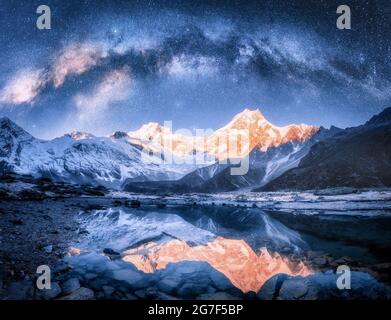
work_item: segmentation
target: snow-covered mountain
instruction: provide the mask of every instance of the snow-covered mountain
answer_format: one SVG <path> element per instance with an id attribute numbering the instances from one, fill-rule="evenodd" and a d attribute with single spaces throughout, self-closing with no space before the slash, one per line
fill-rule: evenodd
<path id="1" fill-rule="evenodd" d="M 172 165 L 162 163 L 161 159 L 141 153 L 140 147 L 132 144 L 126 139 L 111 137 L 97 137 L 86 133 L 76 132 L 48 141 L 37 139 L 7 118 L 0 118 L 0 171 L 10 171 L 21 174 L 29 174 L 39 177 L 48 177 L 54 180 L 60 180 L 77 183 L 99 184 L 110 187 L 119 188 L 125 180 L 131 181 L 164 180 L 177 179 L 196 168 L 193 164 Z"/>
<path id="2" fill-rule="evenodd" d="M 267 120 L 258 109 L 254 110 L 246 109 L 235 116 L 228 124 L 209 135 L 197 136 L 192 136 L 179 133 L 173 133 L 171 128 L 161 126 L 157 123 L 153 122 L 143 125 L 140 129 L 126 133 L 132 142 L 146 148 L 156 151 L 167 149 L 174 154 L 181 156 L 192 154 L 194 151 L 201 152 L 205 152 L 219 160 L 224 160 L 230 158 L 241 158 L 247 156 L 250 152 L 256 148 L 265 151 L 270 148 L 279 146 L 288 142 L 295 143 L 302 143 L 307 140 L 319 130 L 319 127 L 302 124 L 293 124 L 282 127 L 275 126 Z"/>
<path id="3" fill-rule="evenodd" d="M 210 153 L 215 154 L 219 160 L 227 158 L 227 145 L 226 141 L 230 141 L 236 136 L 242 137 L 248 136 L 247 140 L 243 139 L 239 139 L 239 143 L 244 144 L 238 146 L 238 153 L 232 157 L 240 158 L 248 155 L 254 148 L 265 151 L 273 147 L 277 147 L 288 142 L 293 143 L 301 143 L 307 140 L 319 130 L 319 127 L 302 124 L 293 124 L 282 127 L 275 126 L 266 119 L 258 109 L 254 110 L 246 109 L 235 116 L 232 121 L 209 137 L 208 144 Z M 248 148 L 244 147 L 247 143 Z"/>
<path id="4" fill-rule="evenodd" d="M 260 148 L 254 148 L 250 153 L 248 159 L 248 172 L 242 175 L 232 175 L 231 169 L 238 164 L 225 163 L 217 162 L 211 165 L 197 169 L 178 180 L 174 181 L 168 181 L 152 182 L 148 181 L 136 183 L 130 181 L 125 183 L 124 187 L 126 191 L 141 192 L 166 192 L 168 191 L 176 193 L 189 192 L 222 192 L 248 189 L 248 190 L 265 185 L 285 172 L 290 169 L 298 166 L 302 158 L 307 155 L 312 145 L 341 131 L 341 129 L 334 127 L 327 129 L 321 127 L 316 133 L 307 140 L 300 142 L 289 142 L 263 150 Z"/>
<path id="5" fill-rule="evenodd" d="M 391 106 L 373 117 L 363 125 L 346 129 L 333 136 L 323 140 L 313 145 L 297 166 L 286 172 L 255 191 L 272 191 L 285 189 L 294 190 L 302 190 L 339 187 L 371 188 L 376 187 L 391 187 Z"/>
<path id="6" fill-rule="evenodd" d="M 82 184 L 86 183 L 102 185 L 113 188 L 120 188 L 124 185 L 149 181 L 168 181 L 178 180 L 186 175 L 191 186 L 196 186 L 218 175 L 227 175 L 224 171 L 230 169 L 231 165 L 222 163 L 233 158 L 241 158 L 250 154 L 251 167 L 248 175 L 235 178 L 241 181 L 231 183 L 239 187 L 258 185 L 261 179 L 267 176 L 273 177 L 284 168 L 292 168 L 292 160 L 288 154 L 298 152 L 303 144 L 318 132 L 318 127 L 301 124 L 282 127 L 275 126 L 266 120 L 259 110 L 246 109 L 234 117 L 230 123 L 209 135 L 195 136 L 175 132 L 156 123 L 150 123 L 142 126 L 139 130 L 126 133 L 118 131 L 108 137 L 97 137 L 88 133 L 75 131 L 58 138 L 48 141 L 37 139 L 7 118 L 0 118 L 0 172 L 11 171 L 20 174 L 28 174 L 38 177 L 48 177 L 52 179 Z M 231 153 L 231 141 L 236 137 L 240 137 L 235 142 L 236 146 Z M 289 151 L 280 152 L 280 147 Z M 257 168 L 256 174 L 253 168 Z"/>

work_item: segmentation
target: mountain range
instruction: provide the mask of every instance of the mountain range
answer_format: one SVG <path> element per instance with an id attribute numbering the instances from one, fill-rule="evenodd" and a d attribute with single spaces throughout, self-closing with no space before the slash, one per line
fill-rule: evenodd
<path id="1" fill-rule="evenodd" d="M 320 189 L 345 186 L 361 187 L 391 187 L 391 108 L 387 108 L 379 114 L 373 117 L 363 125 L 343 130 L 332 136 L 312 146 L 308 153 L 300 162 L 298 166 L 287 171 L 283 174 L 255 191 L 271 191 L 285 189 L 293 190 Z"/>
<path id="2" fill-rule="evenodd" d="M 102 185 L 107 187 L 119 189 L 125 180 L 137 181 L 171 179 L 177 179 L 197 167 L 193 165 L 173 165 L 165 164 L 159 165 L 161 159 L 143 152 L 141 147 L 114 135 L 110 137 L 96 137 L 90 134 L 79 132 L 73 132 L 52 140 L 48 141 L 35 138 L 13 122 L 7 118 L 0 118 L 0 172 L 6 173 L 10 172 L 33 175 L 35 177 L 44 177 L 56 181 L 62 181 L 80 184 Z"/>
<path id="3" fill-rule="evenodd" d="M 320 129 L 318 127 L 304 124 L 293 124 L 282 127 L 275 126 L 268 121 L 266 119 L 258 109 L 254 110 L 246 109 L 238 114 L 225 126 L 209 134 L 199 135 L 184 134 L 176 132 L 174 134 L 169 126 L 160 126 L 158 123 L 152 122 L 142 126 L 139 130 L 122 134 L 133 143 L 159 152 L 165 148 L 170 152 L 178 156 L 183 156 L 190 155 L 195 152 L 204 152 L 212 156 L 221 161 L 230 158 L 241 158 L 246 156 L 254 149 L 259 149 L 265 151 L 270 148 L 279 146 L 288 142 L 299 143 L 304 142 Z M 237 143 L 234 148 L 230 148 L 232 143 Z"/>
<path id="4" fill-rule="evenodd" d="M 240 190 L 271 191 L 285 189 L 304 190 L 343 186 L 364 187 L 382 187 L 391 185 L 391 153 L 391 107 L 360 126 L 346 129 L 320 127 L 302 124 L 294 124 L 282 127 L 273 125 L 257 110 L 246 109 L 237 115 L 225 126 L 209 134 L 193 136 L 180 132 L 173 133 L 170 127 L 160 125 L 152 122 L 142 126 L 139 130 L 128 132 L 116 132 L 107 137 L 99 137 L 83 132 L 73 132 L 52 140 L 43 140 L 35 138 L 8 118 L 0 118 L 0 174 L 10 172 L 48 178 L 53 180 L 81 184 L 101 185 L 110 188 L 136 192 L 160 193 L 165 192 L 218 192 Z M 233 160 L 243 159 L 248 155 L 249 169 L 245 175 L 232 175 L 230 170 L 238 165 Z M 205 156 L 206 161 L 198 164 L 195 158 Z M 170 157 L 175 157 L 176 162 L 165 161 Z M 233 150 L 230 143 L 237 136 Z"/>

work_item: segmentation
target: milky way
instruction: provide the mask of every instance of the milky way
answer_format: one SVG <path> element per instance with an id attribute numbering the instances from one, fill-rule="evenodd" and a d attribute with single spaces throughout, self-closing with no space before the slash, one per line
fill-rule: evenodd
<path id="1" fill-rule="evenodd" d="M 0 38 L 0 116 L 8 116 L 37 136 L 45 138 L 58 136 L 73 129 L 88 131 L 97 134 L 108 134 L 117 130 L 134 130 L 147 121 L 173 120 L 174 128 L 218 128 L 246 107 L 258 107 L 270 121 L 279 125 L 290 123 L 305 123 L 328 126 L 332 124 L 343 127 L 357 125 L 391 104 L 391 29 L 390 24 L 391 2 L 384 1 L 260 1 L 45 1 L 52 11 L 52 30 L 40 30 L 36 28 L 36 9 L 41 1 L 1 1 Z M 351 7 L 352 30 L 338 30 L 336 9 L 341 3 Z"/>

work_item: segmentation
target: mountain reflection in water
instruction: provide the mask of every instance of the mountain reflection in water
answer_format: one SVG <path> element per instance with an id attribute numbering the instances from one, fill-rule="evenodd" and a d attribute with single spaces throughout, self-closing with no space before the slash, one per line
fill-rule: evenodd
<path id="1" fill-rule="evenodd" d="M 260 210 L 229 208 L 200 208 L 178 207 L 159 210 L 153 207 L 147 207 L 136 209 L 121 207 L 80 213 L 80 225 L 89 232 L 77 245 L 81 252 L 102 252 L 104 248 L 110 248 L 120 253 L 121 261 L 133 264 L 140 272 L 151 274 L 164 269 L 171 263 L 178 263 L 188 261 L 205 262 L 228 278 L 232 284 L 243 292 L 257 292 L 267 280 L 277 273 L 306 276 L 311 274 L 311 269 L 302 262 L 300 252 L 306 245 L 298 233 L 290 229 Z M 278 252 L 284 252 L 283 256 Z"/>
<path id="2" fill-rule="evenodd" d="M 276 274 L 282 273 L 290 275 L 297 275 L 306 276 L 311 274 L 311 270 L 300 261 L 294 262 L 285 257 L 281 257 L 278 253 L 270 254 L 266 248 L 262 248 L 258 255 L 244 240 L 227 239 L 218 237 L 205 245 L 190 246 L 184 241 L 175 239 L 162 244 L 158 244 L 151 242 L 132 249 L 126 250 L 123 254 L 122 260 L 134 264 L 141 271 L 148 273 L 154 272 L 156 270 L 165 268 L 170 263 L 176 263 L 184 261 L 205 261 L 215 269 L 224 274 L 231 282 L 235 286 L 244 292 L 252 291 L 257 292 L 267 280 Z"/>

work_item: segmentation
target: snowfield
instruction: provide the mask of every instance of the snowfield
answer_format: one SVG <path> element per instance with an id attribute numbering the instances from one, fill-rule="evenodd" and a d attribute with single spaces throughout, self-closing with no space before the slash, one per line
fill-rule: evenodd
<path id="1" fill-rule="evenodd" d="M 175 180 L 196 169 L 197 165 L 187 162 L 180 164 L 166 164 L 158 157 L 144 153 L 140 147 L 129 142 L 127 138 L 105 137 L 96 137 L 90 134 L 76 132 L 48 141 L 35 138 L 8 119 L 2 118 L 0 122 L 0 161 L 15 173 L 32 175 L 36 177 L 47 177 L 52 179 L 81 184 L 99 184 L 111 188 L 120 189 L 125 180 L 137 181 L 160 180 Z"/>

